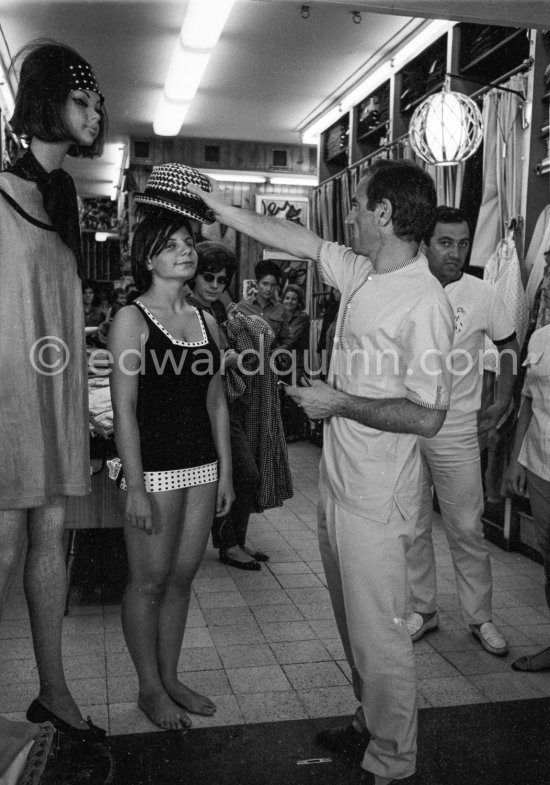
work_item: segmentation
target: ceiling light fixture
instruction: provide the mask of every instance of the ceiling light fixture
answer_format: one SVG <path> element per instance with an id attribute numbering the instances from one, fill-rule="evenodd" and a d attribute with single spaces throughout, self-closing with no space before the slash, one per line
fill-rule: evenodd
<path id="1" fill-rule="evenodd" d="M 190 0 L 187 12 L 172 55 L 164 87 L 153 123 L 154 133 L 163 136 L 174 136 L 178 134 L 184 121 L 191 103 L 197 91 L 210 59 L 234 4 L 235 0 Z"/>
<path id="2" fill-rule="evenodd" d="M 203 169 L 202 173 L 220 182 L 232 182 L 255 183 L 261 184 L 266 182 L 267 176 L 261 173 L 249 172 L 241 172 L 237 170 L 217 170 Z"/>
<path id="3" fill-rule="evenodd" d="M 441 166 L 455 165 L 470 158 L 478 149 L 483 138 L 483 125 L 481 112 L 475 101 L 461 93 L 445 89 L 424 100 L 416 109 L 411 119 L 409 129 L 409 137 L 413 150 L 426 162 Z"/>
<path id="4" fill-rule="evenodd" d="M 362 20 L 361 14 L 360 11 L 355 10 L 355 11 L 350 12 L 352 13 L 352 19 L 354 24 L 360 24 Z"/>
<path id="5" fill-rule="evenodd" d="M 269 178 L 272 185 L 293 185 L 312 186 L 316 186 L 319 184 L 318 177 L 312 176 L 288 175 L 290 176 L 274 176 Z"/>
<path id="6" fill-rule="evenodd" d="M 310 10 L 309 5 L 302 5 L 300 13 L 302 19 L 307 21 L 310 17 Z"/>

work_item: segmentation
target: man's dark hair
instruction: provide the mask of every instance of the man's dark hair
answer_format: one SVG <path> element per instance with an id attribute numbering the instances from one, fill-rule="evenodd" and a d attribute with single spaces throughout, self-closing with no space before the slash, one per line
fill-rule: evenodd
<path id="1" fill-rule="evenodd" d="M 132 274 L 138 291 L 142 293 L 149 289 L 152 279 L 152 272 L 147 267 L 147 262 L 150 256 L 158 255 L 166 246 L 170 237 L 181 228 L 186 228 L 193 238 L 195 234 L 195 229 L 191 220 L 182 214 L 161 209 L 157 209 L 146 213 L 136 228 L 132 242 L 131 251 L 131 258 Z"/>
<path id="2" fill-rule="evenodd" d="M 198 262 L 196 271 L 196 275 L 206 272 L 211 272 L 216 274 L 225 269 L 227 279 L 225 289 L 229 286 L 236 267 L 236 261 L 234 253 L 225 245 L 221 242 L 205 240 L 197 243 L 196 248 L 198 256 Z M 193 280 L 189 284 L 193 289 Z"/>
<path id="3" fill-rule="evenodd" d="M 433 214 L 432 218 L 425 231 L 422 238 L 428 246 L 435 231 L 435 228 L 438 223 L 453 224 L 466 223 L 470 232 L 470 227 L 468 219 L 464 211 L 458 208 L 442 205 L 437 207 Z"/>
<path id="4" fill-rule="evenodd" d="M 259 281 L 269 275 L 274 276 L 279 286 L 281 282 L 281 270 L 279 265 L 274 260 L 268 259 L 262 259 L 257 262 L 254 269 L 256 280 Z"/>
<path id="5" fill-rule="evenodd" d="M 49 39 L 38 39 L 24 46 L 14 58 L 14 65 L 21 62 L 18 87 L 13 115 L 10 124 L 14 132 L 28 142 L 35 138 L 48 142 L 58 142 L 71 138 L 64 121 L 66 102 L 70 91 L 68 87 L 69 63 L 90 66 L 72 47 Z M 74 157 L 94 158 L 102 154 L 107 128 L 107 115 L 102 101 L 100 110 L 99 133 L 90 147 L 82 147 L 75 143 L 68 149 L 68 154 Z"/>
<path id="6" fill-rule="evenodd" d="M 437 204 L 437 199 L 434 181 L 430 175 L 412 162 L 404 160 L 380 160 L 373 163 L 366 174 L 369 178 L 366 191 L 368 209 L 373 210 L 383 199 L 387 199 L 392 207 L 392 219 L 395 236 L 407 242 L 420 242 Z"/>

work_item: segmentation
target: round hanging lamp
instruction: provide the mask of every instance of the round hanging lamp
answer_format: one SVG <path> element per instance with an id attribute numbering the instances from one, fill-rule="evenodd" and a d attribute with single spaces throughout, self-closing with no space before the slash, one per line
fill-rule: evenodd
<path id="1" fill-rule="evenodd" d="M 471 157 L 480 146 L 483 136 L 483 126 L 481 113 L 476 103 L 466 95 L 452 91 L 445 90 L 430 96 L 417 107 L 412 116 L 409 128 L 409 138 L 414 152 L 427 163 L 439 165 L 454 165 Z"/>

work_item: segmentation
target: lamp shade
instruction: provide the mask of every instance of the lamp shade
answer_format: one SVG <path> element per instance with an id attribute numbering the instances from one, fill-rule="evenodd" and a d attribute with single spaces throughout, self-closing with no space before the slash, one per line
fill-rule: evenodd
<path id="1" fill-rule="evenodd" d="M 476 103 L 466 95 L 456 92 L 444 90 L 427 98 L 417 107 L 410 121 L 409 134 L 411 145 L 415 153 L 427 163 L 439 165 L 453 165 L 465 160 L 474 154 L 481 143 L 483 136 L 483 126 L 481 113 Z"/>

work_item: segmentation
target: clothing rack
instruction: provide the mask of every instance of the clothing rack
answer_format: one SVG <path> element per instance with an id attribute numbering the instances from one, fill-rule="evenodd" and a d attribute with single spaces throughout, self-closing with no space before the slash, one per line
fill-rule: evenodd
<path id="1" fill-rule="evenodd" d="M 484 86 L 469 96 L 474 100 L 480 97 L 491 89 L 496 88 L 509 92 L 516 93 L 525 101 L 526 97 L 523 93 L 499 86 L 504 82 L 516 74 L 527 72 L 531 69 L 534 63 L 534 59 L 530 57 L 517 66 L 501 76 L 493 82 Z M 465 77 L 449 74 L 449 76 L 455 76 L 466 81 L 477 82 L 478 80 L 471 80 Z"/>

